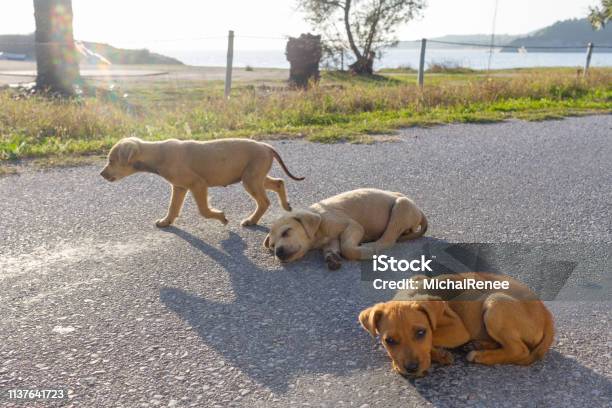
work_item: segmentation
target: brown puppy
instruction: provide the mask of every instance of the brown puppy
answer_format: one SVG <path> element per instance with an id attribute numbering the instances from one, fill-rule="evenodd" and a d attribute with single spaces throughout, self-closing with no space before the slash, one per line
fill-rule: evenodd
<path id="1" fill-rule="evenodd" d="M 481 273 L 463 273 L 452 275 L 441 275 L 431 279 L 457 281 L 471 278 L 477 281 L 509 281 L 509 288 L 505 290 L 471 290 L 455 293 L 452 300 L 444 301 L 432 296 L 419 285 L 419 289 L 411 293 L 413 301 L 393 301 L 377 304 L 361 312 L 359 318 L 361 325 L 373 336 L 379 335 L 396 371 L 402 375 L 423 376 L 433 362 L 449 365 L 453 360 L 452 355 L 444 349 L 458 347 L 470 342 L 471 350 L 466 357 L 468 361 L 487 365 L 502 364 L 528 365 L 543 357 L 553 341 L 554 327 L 552 315 L 531 290 L 523 284 L 507 276 Z"/>
<path id="2" fill-rule="evenodd" d="M 277 193 L 280 203 L 285 210 L 290 211 L 291 207 L 287 201 L 284 181 L 267 175 L 272 165 L 273 158 L 277 160 L 287 175 L 295 180 L 304 180 L 291 174 L 274 148 L 267 144 L 245 139 L 227 139 L 204 142 L 192 141 L 181 141 L 173 139 L 159 142 L 146 142 L 136 138 L 126 138 L 118 142 L 109 152 L 107 164 L 101 173 L 104 178 L 112 182 L 140 171 L 155 173 L 167 180 L 172 186 L 172 196 L 167 215 L 155 223 L 159 227 L 166 227 L 172 224 L 179 214 L 188 190 L 192 192 L 202 217 L 216 219 L 224 224 L 228 222 L 223 212 L 208 207 L 208 188 L 233 184 L 242 181 L 244 187 L 257 203 L 257 208 L 248 218 L 242 221 L 243 226 L 256 224 L 268 208 L 270 203 L 265 190 L 271 190 Z"/>
<path id="3" fill-rule="evenodd" d="M 264 246 L 274 251 L 277 258 L 284 262 L 294 261 L 302 257 L 311 249 L 322 248 L 329 269 L 338 269 L 341 265 L 340 255 L 350 260 L 362 260 L 369 259 L 378 252 L 391 247 L 396 241 L 418 238 L 427 231 L 427 219 L 419 208 L 409 199 L 400 193 L 374 189 L 358 189 L 334 196 L 317 203 L 304 210 L 299 210 L 284 215 L 274 222 L 264 242 Z"/>

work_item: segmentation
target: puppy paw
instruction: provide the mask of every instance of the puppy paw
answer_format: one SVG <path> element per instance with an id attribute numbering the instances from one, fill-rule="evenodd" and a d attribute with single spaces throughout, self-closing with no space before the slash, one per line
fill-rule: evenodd
<path id="1" fill-rule="evenodd" d="M 467 354 L 466 358 L 468 362 L 477 362 L 476 360 L 478 353 L 478 351 L 471 351 Z"/>
<path id="2" fill-rule="evenodd" d="M 256 225 L 256 222 L 252 221 L 252 220 L 247 218 L 241 221 L 241 225 L 245 227 L 248 226 Z"/>
<path id="3" fill-rule="evenodd" d="M 164 218 L 164 219 L 157 220 L 155 224 L 157 228 L 165 228 L 171 225 L 171 222 L 168 220 Z"/>
<path id="4" fill-rule="evenodd" d="M 329 270 L 337 270 L 341 268 L 341 261 L 342 261 L 339 255 L 334 253 L 329 253 L 325 258 L 326 263 Z"/>
<path id="5" fill-rule="evenodd" d="M 380 252 L 375 243 L 364 243 L 366 244 L 361 244 L 359 247 L 362 255 L 362 259 L 369 258 L 370 258 L 374 255 L 379 254 Z"/>

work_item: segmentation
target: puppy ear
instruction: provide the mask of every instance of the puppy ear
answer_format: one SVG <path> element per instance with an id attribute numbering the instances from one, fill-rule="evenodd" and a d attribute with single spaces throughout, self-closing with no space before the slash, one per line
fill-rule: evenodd
<path id="1" fill-rule="evenodd" d="M 470 335 L 465 326 L 462 319 L 453 309 L 449 307 L 447 301 L 423 301 L 415 302 L 417 308 L 427 314 L 430 321 L 432 331 L 437 331 L 440 336 L 450 341 L 445 347 L 452 348 L 457 347 L 469 341 Z"/>
<path id="2" fill-rule="evenodd" d="M 120 161 L 129 165 L 133 163 L 137 154 L 139 153 L 139 145 L 137 141 L 129 139 L 131 140 L 123 142 L 120 147 L 119 151 L 119 155 Z"/>
<path id="3" fill-rule="evenodd" d="M 313 239 L 321 223 L 321 216 L 318 214 L 311 211 L 298 211 L 294 217 L 304 228 L 308 237 L 311 239 Z"/>
<path id="4" fill-rule="evenodd" d="M 379 320 L 382 315 L 382 310 L 375 305 L 362 311 L 359 315 L 359 321 L 363 328 L 369 332 L 372 337 L 376 337 L 378 333 L 377 329 L 377 325 Z"/>
<path id="5" fill-rule="evenodd" d="M 427 315 L 432 330 L 435 330 L 438 326 L 443 316 L 444 312 L 447 307 L 447 303 L 444 301 L 430 300 L 432 301 L 419 301 L 416 303 L 416 307 Z"/>
<path id="6" fill-rule="evenodd" d="M 263 243 L 263 246 L 268 249 L 270 249 L 270 234 L 267 234 L 267 235 Z"/>

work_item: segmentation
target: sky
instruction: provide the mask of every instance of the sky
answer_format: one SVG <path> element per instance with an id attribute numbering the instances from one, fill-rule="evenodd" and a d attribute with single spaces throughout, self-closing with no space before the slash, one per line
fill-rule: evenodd
<path id="1" fill-rule="evenodd" d="M 236 33 L 236 47 L 244 49 L 271 49 L 284 47 L 284 40 L 276 38 L 288 35 L 296 36 L 303 32 L 313 31 L 296 8 L 294 0 L 223 0 L 219 1 L 203 0 L 107 0 L 103 1 L 73 0 L 75 38 L 82 40 L 104 42 L 128 48 L 149 48 L 155 51 L 174 49 L 224 49 L 228 30 L 233 29 Z M 493 22 L 495 0 L 428 0 L 428 5 L 422 17 L 401 26 L 398 30 L 398 39 L 407 40 L 435 37 L 450 34 L 470 34 L 491 33 Z M 589 6 L 595 5 L 599 0 L 498 0 L 498 11 L 495 32 L 499 34 L 523 34 L 549 25 L 559 20 L 587 16 Z M 33 7 L 32 0 L 0 0 L 0 34 L 26 33 L 34 31 Z"/>

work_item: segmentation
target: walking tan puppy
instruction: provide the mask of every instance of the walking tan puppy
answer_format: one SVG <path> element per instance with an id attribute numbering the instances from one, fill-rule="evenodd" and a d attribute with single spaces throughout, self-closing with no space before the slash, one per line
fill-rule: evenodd
<path id="1" fill-rule="evenodd" d="M 373 254 L 391 247 L 398 240 L 416 239 L 427 231 L 427 219 L 420 209 L 411 200 L 399 193 L 375 189 L 358 189 L 340 194 L 317 203 L 304 210 L 297 210 L 280 218 L 274 222 L 269 233 L 264 242 L 264 246 L 274 251 L 277 258 L 284 262 L 294 261 L 304 256 L 309 250 L 322 248 L 329 269 L 338 269 L 341 265 L 340 255 L 349 260 L 361 260 L 370 259 Z"/>
<path id="2" fill-rule="evenodd" d="M 457 291 L 447 302 L 433 295 L 419 295 L 428 291 L 416 290 L 413 301 L 393 301 L 377 304 L 361 312 L 359 316 L 360 323 L 373 336 L 378 336 L 391 359 L 394 370 L 404 376 L 422 376 L 430 367 L 432 361 L 443 364 L 452 364 L 453 357 L 446 349 L 467 345 L 471 350 L 466 357 L 468 361 L 487 365 L 504 364 L 528 365 L 543 357 L 551 345 L 554 335 L 553 317 L 545 306 L 527 286 L 507 276 L 482 273 L 464 273 L 451 275 L 441 275 L 432 279 L 448 282 L 465 282 L 466 278 L 479 282 L 508 282 L 508 289 L 501 289 Z M 437 295 L 443 295 L 439 289 Z"/>
<path id="3" fill-rule="evenodd" d="M 257 203 L 256 210 L 241 223 L 245 226 L 256 224 L 268 208 L 270 203 L 265 190 L 271 190 L 277 193 L 281 206 L 288 211 L 292 211 L 287 199 L 284 181 L 267 175 L 275 158 L 288 176 L 295 180 L 304 180 L 291 174 L 278 154 L 271 145 L 246 139 L 226 139 L 206 142 L 170 140 L 158 142 L 146 142 L 134 137 L 121 140 L 109 151 L 107 166 L 100 172 L 104 178 L 112 182 L 140 171 L 148 172 L 160 175 L 172 185 L 172 195 L 168 211 L 165 217 L 156 222 L 157 227 L 166 227 L 172 224 L 179 215 L 187 190 L 192 192 L 200 213 L 203 217 L 216 219 L 224 224 L 228 222 L 223 212 L 209 207 L 208 202 L 208 188 L 227 185 L 242 182 L 245 189 Z"/>

